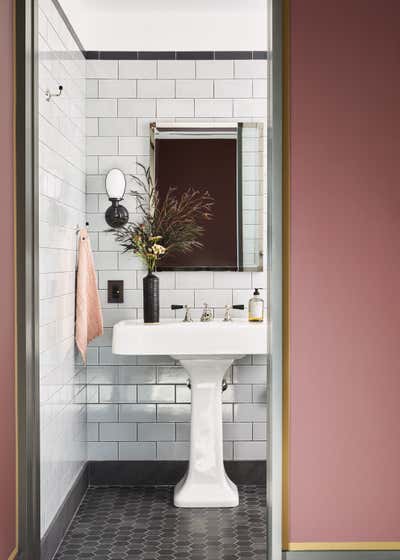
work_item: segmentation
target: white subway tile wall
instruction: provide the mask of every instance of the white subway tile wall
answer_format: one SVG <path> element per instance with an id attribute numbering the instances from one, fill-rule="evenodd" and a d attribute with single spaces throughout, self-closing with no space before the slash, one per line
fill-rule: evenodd
<path id="1" fill-rule="evenodd" d="M 149 163 L 149 123 L 153 120 L 176 121 L 195 120 L 225 122 L 234 119 L 249 122 L 266 122 L 267 108 L 267 61 L 252 60 L 194 61 L 87 61 L 87 146 L 88 150 L 87 185 L 87 212 L 103 304 L 105 335 L 91 344 L 90 364 L 88 368 L 88 418 L 89 460 L 187 460 L 189 452 L 190 426 L 190 391 L 186 386 L 187 375 L 183 369 L 169 357 L 114 356 L 111 351 L 112 324 L 126 318 L 141 318 L 143 265 L 134 256 L 122 255 L 112 236 L 105 232 L 104 210 L 108 202 L 104 195 L 105 174 L 111 167 L 118 166 L 126 173 L 140 173 L 135 162 Z M 227 377 L 229 385 L 223 397 L 224 453 L 226 459 L 243 460 L 266 459 L 267 379 L 267 356 L 247 356 L 234 365 Z M 216 317 L 222 317 L 224 304 L 241 303 L 246 305 L 254 287 L 265 288 L 265 274 L 258 272 L 161 272 L 161 317 L 182 317 L 182 312 L 171 312 L 170 304 L 187 304 L 194 307 L 193 316 L 198 320 L 204 301 L 216 307 Z M 266 151 L 252 148 L 251 129 L 247 134 L 245 143 L 248 154 L 244 188 L 246 193 L 245 226 L 249 226 L 247 238 L 254 238 L 258 224 L 251 199 L 260 194 Z M 106 305 L 107 280 L 124 279 L 125 299 L 123 304 Z M 247 311 L 234 311 L 236 317 L 245 316 Z M 127 196 L 124 203 L 131 205 L 132 201 Z M 130 212 L 135 213 L 134 205 L 129 207 Z"/>
<path id="2" fill-rule="evenodd" d="M 85 147 L 85 82 L 86 62 L 51 0 L 39 0 L 39 157 L 40 221 L 40 417 L 41 443 L 41 534 L 46 531 L 86 461 L 86 369 L 79 365 L 74 346 L 75 273 L 77 240 L 76 228 L 85 223 L 85 176 L 86 170 Z M 59 84 L 63 86 L 62 96 L 46 101 L 45 91 L 57 92 Z M 92 149 L 110 150 L 113 146 L 97 145 Z M 90 89 L 90 95 L 97 95 L 97 81 Z M 93 133 L 97 124 L 97 117 L 88 128 Z M 98 402 L 97 398 L 91 393 L 92 402 Z"/>

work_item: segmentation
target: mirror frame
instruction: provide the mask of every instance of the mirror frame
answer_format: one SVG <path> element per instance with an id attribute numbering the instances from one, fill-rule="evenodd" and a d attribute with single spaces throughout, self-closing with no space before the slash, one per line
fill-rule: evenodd
<path id="1" fill-rule="evenodd" d="M 155 185 L 155 145 L 157 138 L 162 137 L 181 138 L 199 137 L 214 139 L 218 138 L 218 131 L 223 139 L 231 137 L 237 139 L 237 155 L 242 154 L 242 131 L 244 127 L 252 125 L 259 127 L 261 131 L 260 138 L 264 138 L 265 124 L 260 121 L 204 122 L 161 122 L 155 121 L 150 123 L 150 169 L 152 180 Z M 237 267 L 224 267 L 218 268 L 214 266 L 193 267 L 171 267 L 160 265 L 158 270 L 163 271 L 225 271 L 248 272 L 261 272 L 265 269 L 264 240 L 266 235 L 265 228 L 265 213 L 264 209 L 265 187 L 264 160 L 262 164 L 263 174 L 261 181 L 263 186 L 260 195 L 260 206 L 258 210 L 261 216 L 262 242 L 258 247 L 258 263 L 253 266 L 244 264 L 243 235 L 243 190 L 242 167 L 239 157 L 237 157 L 237 187 L 236 191 L 237 225 Z"/>

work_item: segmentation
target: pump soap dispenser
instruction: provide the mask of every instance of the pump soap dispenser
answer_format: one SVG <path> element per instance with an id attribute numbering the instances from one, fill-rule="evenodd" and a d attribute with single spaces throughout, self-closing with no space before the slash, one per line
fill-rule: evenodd
<path id="1" fill-rule="evenodd" d="M 253 297 L 249 300 L 248 311 L 248 320 L 251 322 L 262 322 L 264 319 L 264 301 L 260 296 L 259 289 L 256 288 L 254 292 Z"/>

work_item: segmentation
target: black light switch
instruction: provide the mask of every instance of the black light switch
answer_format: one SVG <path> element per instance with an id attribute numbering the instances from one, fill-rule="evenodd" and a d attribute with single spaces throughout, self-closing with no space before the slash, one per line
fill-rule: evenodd
<path id="1" fill-rule="evenodd" d="M 122 280 L 109 280 L 108 283 L 108 300 L 107 298 L 108 303 L 115 303 L 115 304 L 124 302 L 124 288 Z"/>

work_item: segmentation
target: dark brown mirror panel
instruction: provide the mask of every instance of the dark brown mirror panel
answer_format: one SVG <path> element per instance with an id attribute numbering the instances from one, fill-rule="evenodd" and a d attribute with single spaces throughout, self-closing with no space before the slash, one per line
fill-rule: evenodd
<path id="1" fill-rule="evenodd" d="M 188 254 L 167 255 L 158 268 L 162 270 L 226 270 L 230 271 L 251 270 L 262 270 L 263 210 L 263 172 L 262 163 L 263 129 L 261 123 L 171 123 L 152 123 L 150 131 L 151 143 L 151 166 L 153 179 L 161 197 L 165 197 L 170 187 L 174 187 L 178 197 L 189 188 L 209 192 L 214 201 L 212 219 L 203 221 L 204 233 L 200 240 L 203 246 Z"/>
<path id="2" fill-rule="evenodd" d="M 189 138 L 187 139 L 160 139 L 156 141 L 155 152 L 155 170 L 156 184 L 162 198 L 165 196 L 170 186 L 175 187 L 178 196 L 190 187 L 203 191 L 208 191 L 214 200 L 212 220 L 202 222 L 204 234 L 199 240 L 204 246 L 188 254 L 179 254 L 166 257 L 160 268 L 175 269 L 209 269 L 238 270 L 238 258 L 237 239 L 238 235 L 237 212 L 237 139 L 219 139 Z"/>

